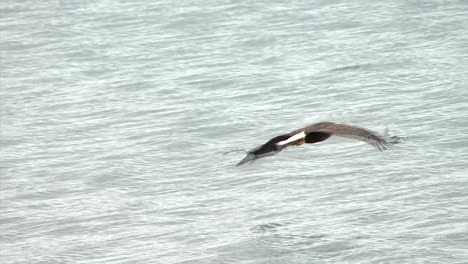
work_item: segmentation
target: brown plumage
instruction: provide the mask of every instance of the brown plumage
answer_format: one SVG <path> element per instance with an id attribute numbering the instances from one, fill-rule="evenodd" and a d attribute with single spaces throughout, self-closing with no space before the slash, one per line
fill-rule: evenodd
<path id="1" fill-rule="evenodd" d="M 249 151 L 246 157 L 237 164 L 237 166 L 241 165 L 249 161 L 253 161 L 259 158 L 275 155 L 284 149 L 290 146 L 298 146 L 306 143 L 311 144 L 323 141 L 334 135 L 341 137 L 356 139 L 369 144 L 381 151 L 387 149 L 392 145 L 399 143 L 401 138 L 396 136 L 382 136 L 374 132 L 367 129 L 355 126 L 343 124 L 338 124 L 330 122 L 322 122 L 313 124 L 286 134 L 281 135 L 273 138 L 266 143 Z"/>

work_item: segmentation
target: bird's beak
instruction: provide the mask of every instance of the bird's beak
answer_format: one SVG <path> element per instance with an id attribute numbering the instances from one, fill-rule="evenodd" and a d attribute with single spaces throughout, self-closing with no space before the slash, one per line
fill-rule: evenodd
<path id="1" fill-rule="evenodd" d="M 250 153 L 236 165 L 236 167 L 241 165 L 250 161 L 252 161 L 258 158 L 257 156 L 251 153 Z"/>

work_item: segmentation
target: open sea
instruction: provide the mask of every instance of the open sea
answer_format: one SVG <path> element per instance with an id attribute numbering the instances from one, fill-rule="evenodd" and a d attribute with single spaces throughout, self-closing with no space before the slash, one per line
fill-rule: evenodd
<path id="1" fill-rule="evenodd" d="M 8 0 L 0 1 L 0 264 L 69 263 L 253 264 L 364 263 L 468 263 L 468 1 L 407 0 L 387 1 L 313 1 L 221 0 L 194 1 L 54 0 L 50 1 Z M 335 137 L 318 144 L 296 147 L 246 166 L 235 167 L 248 150 L 276 136 L 319 121 L 348 123 L 406 138 L 404 142 L 383 153 L 362 142 Z"/>

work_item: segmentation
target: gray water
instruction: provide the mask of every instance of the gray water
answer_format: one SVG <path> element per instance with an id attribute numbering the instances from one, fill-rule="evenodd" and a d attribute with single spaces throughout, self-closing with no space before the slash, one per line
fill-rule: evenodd
<path id="1" fill-rule="evenodd" d="M 468 263 L 468 2 L 464 1 L 271 1 L 47 1 L 1 1 L 0 5 L 1 97 L 0 178 L 0 263 Z M 234 167 L 247 151 L 275 136 L 318 121 L 344 122 L 405 137 L 405 142 L 383 153 L 359 141 L 335 138 L 316 145 L 296 147 L 246 166 Z"/>

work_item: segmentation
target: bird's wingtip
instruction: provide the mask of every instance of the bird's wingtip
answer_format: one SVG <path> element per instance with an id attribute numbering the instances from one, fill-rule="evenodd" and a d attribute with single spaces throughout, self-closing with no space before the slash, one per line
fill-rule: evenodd
<path id="1" fill-rule="evenodd" d="M 237 167 L 250 161 L 252 161 L 256 159 L 257 159 L 256 155 L 250 153 L 245 157 L 238 163 L 237 163 L 236 167 Z"/>

